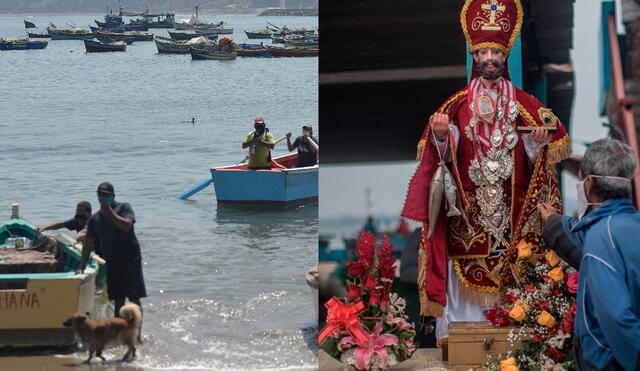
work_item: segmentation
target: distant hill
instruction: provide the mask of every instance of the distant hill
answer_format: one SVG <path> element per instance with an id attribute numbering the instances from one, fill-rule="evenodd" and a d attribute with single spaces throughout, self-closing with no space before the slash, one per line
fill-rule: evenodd
<path id="1" fill-rule="evenodd" d="M 188 13 L 192 12 L 195 5 L 199 5 L 199 9 L 204 13 L 215 12 L 239 12 L 279 5 L 279 0 L 153 0 L 121 0 L 120 3 L 125 11 L 143 11 L 149 3 L 153 12 L 159 12 L 168 11 Z M 118 9 L 118 0 L 0 0 L 0 14 L 27 14 L 50 13 L 101 13 L 106 12 L 107 6 L 116 13 Z M 318 7 L 318 0 L 286 0 L 286 7 L 291 8 L 301 8 Z"/>

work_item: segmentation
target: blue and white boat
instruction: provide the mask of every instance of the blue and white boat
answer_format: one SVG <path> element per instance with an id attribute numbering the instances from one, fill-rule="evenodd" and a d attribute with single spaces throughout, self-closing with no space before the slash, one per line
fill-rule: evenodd
<path id="1" fill-rule="evenodd" d="M 288 155 L 272 159 L 279 167 L 263 170 L 249 170 L 247 163 L 237 165 L 213 168 L 211 170 L 217 200 L 219 204 L 292 206 L 310 202 L 318 202 L 318 165 L 308 167 L 292 168 L 297 160 L 297 153 Z"/>
<path id="2" fill-rule="evenodd" d="M 38 40 L 20 39 L 10 38 L 8 39 L 0 39 L 0 50 L 16 50 L 39 49 L 44 49 L 48 45 L 48 41 L 44 40 Z"/>

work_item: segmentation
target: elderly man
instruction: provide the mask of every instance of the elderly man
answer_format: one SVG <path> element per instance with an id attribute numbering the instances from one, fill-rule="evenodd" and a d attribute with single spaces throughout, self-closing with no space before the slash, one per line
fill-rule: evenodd
<path id="1" fill-rule="evenodd" d="M 602 139 L 593 143 L 585 153 L 580 170 L 578 188 L 579 218 L 551 216 L 554 211 L 549 205 L 539 205 L 543 218 L 551 220 L 561 218 L 562 226 L 568 239 L 579 249 L 581 254 L 579 286 L 577 296 L 577 312 L 575 320 L 575 351 L 578 370 L 640 370 L 640 280 L 640 252 L 636 238 L 640 235 L 640 215 L 631 202 L 632 190 L 631 180 L 636 172 L 637 158 L 629 146 L 613 139 Z"/>
<path id="2" fill-rule="evenodd" d="M 83 246 L 82 258 L 80 267 L 82 272 L 86 267 L 90 252 L 92 251 L 96 240 L 100 245 L 107 263 L 107 288 L 109 299 L 114 301 L 115 316 L 119 316 L 119 310 L 124 305 L 126 298 L 141 307 L 140 298 L 146 297 L 146 290 L 143 277 L 140 247 L 134 231 L 135 215 L 129 203 L 116 202 L 114 188 L 110 182 L 104 182 L 99 185 L 97 192 L 100 209 L 97 213 L 93 214 L 87 223 L 87 233 L 85 242 Z"/>

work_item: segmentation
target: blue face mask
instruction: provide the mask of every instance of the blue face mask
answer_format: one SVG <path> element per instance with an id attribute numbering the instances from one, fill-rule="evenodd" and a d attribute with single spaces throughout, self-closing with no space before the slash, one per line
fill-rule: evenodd
<path id="1" fill-rule="evenodd" d="M 113 201 L 113 197 L 98 197 L 98 201 L 100 202 L 104 201 L 105 202 L 109 205 L 112 205 Z"/>

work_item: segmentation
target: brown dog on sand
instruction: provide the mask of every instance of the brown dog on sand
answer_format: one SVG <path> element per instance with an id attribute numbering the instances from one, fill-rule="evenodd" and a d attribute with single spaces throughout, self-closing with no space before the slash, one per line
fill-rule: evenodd
<path id="1" fill-rule="evenodd" d="M 106 361 L 102 354 L 103 349 L 108 345 L 117 342 L 125 345 L 129 348 L 120 361 L 131 360 L 135 357 L 135 345 L 142 319 L 142 315 L 139 306 L 135 304 L 130 304 L 123 306 L 120 310 L 120 318 L 111 318 L 98 321 L 90 320 L 86 314 L 76 312 L 62 324 L 66 327 L 72 327 L 77 335 L 89 348 L 89 357 L 84 363 L 89 363 L 95 351 L 96 356 Z"/>

